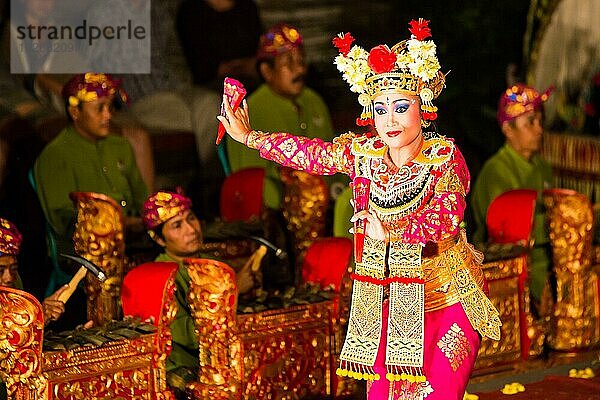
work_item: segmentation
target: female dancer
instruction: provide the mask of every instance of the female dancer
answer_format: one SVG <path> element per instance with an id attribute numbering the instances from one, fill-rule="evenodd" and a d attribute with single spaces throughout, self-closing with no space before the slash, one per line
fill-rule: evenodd
<path id="1" fill-rule="evenodd" d="M 438 116 L 432 102 L 443 90 L 445 79 L 436 56 L 436 49 L 426 20 L 410 21 L 411 38 L 392 46 L 378 45 L 369 52 L 354 44 L 351 34 L 339 35 L 333 42 L 341 52 L 334 61 L 364 109 L 356 124 L 375 126 L 375 132 L 360 136 L 350 132 L 339 136 L 330 143 L 283 133 L 265 133 L 251 129 L 245 104 L 234 112 L 224 99 L 227 118 L 218 117 L 232 138 L 259 151 L 261 156 L 286 166 L 317 174 L 346 173 L 353 179 L 354 185 L 369 186 L 367 208 L 354 214 L 352 221 L 367 221 L 362 253 L 358 255 L 353 277 L 353 291 L 348 331 L 340 357 L 339 375 L 367 380 L 367 399 L 462 399 L 483 336 L 499 340 L 501 323 L 497 311 L 486 296 L 484 278 L 480 267 L 483 256 L 469 244 L 459 227 L 465 208 L 465 196 L 469 189 L 469 173 L 463 157 L 453 141 L 431 130 L 424 131 Z"/>

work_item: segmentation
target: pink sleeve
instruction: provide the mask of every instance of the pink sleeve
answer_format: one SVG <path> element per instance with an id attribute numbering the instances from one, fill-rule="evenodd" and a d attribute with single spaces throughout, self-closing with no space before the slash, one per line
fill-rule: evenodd
<path id="1" fill-rule="evenodd" d="M 424 207 L 408 218 L 408 224 L 404 232 L 404 239 L 411 243 L 419 243 L 424 244 L 428 241 L 437 242 L 458 233 L 460 224 L 462 222 L 466 205 L 465 197 L 470 185 L 470 175 L 464 159 L 459 150 L 455 146 L 453 156 L 448 162 L 431 172 L 439 176 L 437 177 L 431 199 Z"/>
<path id="2" fill-rule="evenodd" d="M 253 131 L 246 137 L 246 145 L 259 151 L 261 157 L 275 162 L 284 166 L 318 175 L 332 175 L 336 173 L 343 173 L 354 177 L 354 157 L 350 151 L 352 140 L 355 134 L 349 133 L 341 135 L 330 142 L 326 142 L 318 138 L 312 139 L 285 133 L 266 133 L 258 131 Z"/>

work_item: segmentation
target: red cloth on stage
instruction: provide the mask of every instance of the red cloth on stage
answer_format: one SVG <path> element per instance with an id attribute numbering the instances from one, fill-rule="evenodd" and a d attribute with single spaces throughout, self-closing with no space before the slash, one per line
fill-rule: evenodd
<path id="1" fill-rule="evenodd" d="M 235 172 L 228 176 L 222 187 L 220 197 L 220 210 L 222 219 L 227 222 L 236 221 L 244 221 L 248 220 L 252 217 L 260 217 L 263 209 L 263 192 L 265 172 L 263 168 L 247 168 Z"/>
<path id="2" fill-rule="evenodd" d="M 352 242 L 349 238 L 335 237 L 318 239 L 309 248 L 304 259 L 302 267 L 302 277 L 304 282 L 319 283 L 322 287 L 333 285 L 335 292 L 339 291 L 342 278 L 349 264 L 352 253 Z"/>
<path id="3" fill-rule="evenodd" d="M 164 308 L 163 299 L 168 298 L 164 292 L 167 288 L 166 285 L 169 279 L 174 276 L 179 265 L 174 262 L 149 262 L 138 266 L 131 270 L 124 278 L 121 291 L 122 306 L 124 315 L 138 317 L 144 321 L 152 318 L 154 325 L 158 325 L 159 318 Z"/>
<path id="4" fill-rule="evenodd" d="M 530 189 L 515 189 L 503 193 L 494 199 L 490 205 L 487 212 L 486 221 L 489 241 L 492 243 L 519 243 L 527 246 L 532 233 L 534 212 L 537 195 L 537 191 Z"/>

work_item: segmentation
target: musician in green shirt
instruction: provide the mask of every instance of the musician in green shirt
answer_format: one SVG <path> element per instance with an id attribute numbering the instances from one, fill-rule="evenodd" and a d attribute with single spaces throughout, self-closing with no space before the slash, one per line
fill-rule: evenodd
<path id="1" fill-rule="evenodd" d="M 74 76 L 64 87 L 62 93 L 71 123 L 53 140 L 47 145 L 38 158 L 34 167 L 34 175 L 39 199 L 46 217 L 57 236 L 58 251 L 71 253 L 73 245 L 71 237 L 77 212 L 68 194 L 75 191 L 84 191 L 101 193 L 109 196 L 122 206 L 128 227 L 142 227 L 139 211 L 148 193 L 137 166 L 133 151 L 127 140 L 111 133 L 111 123 L 114 101 L 126 101 L 126 96 L 119 87 L 119 82 L 104 74 L 87 73 Z"/>
<path id="2" fill-rule="evenodd" d="M 477 178 L 471 196 L 471 205 L 476 226 L 473 239 L 475 243 L 483 243 L 487 242 L 486 216 L 489 205 L 500 194 L 513 189 L 534 189 L 538 191 L 538 197 L 534 219 L 534 246 L 531 253 L 530 291 L 535 300 L 541 299 L 543 289 L 547 282 L 550 266 L 549 239 L 541 195 L 542 190 L 552 187 L 552 171 L 550 165 L 540 157 L 543 132 L 542 120 L 543 116 L 542 104 L 549 97 L 549 92 L 541 94 L 534 89 L 523 85 L 515 85 L 505 91 L 500 100 L 498 110 L 498 120 L 506 141 L 503 147 L 485 163 Z"/>
<path id="3" fill-rule="evenodd" d="M 175 390 L 178 397 L 184 395 L 186 384 L 196 379 L 198 375 L 199 361 L 199 346 L 190 307 L 188 301 L 188 296 L 190 289 L 190 278 L 187 268 L 184 264 L 185 258 L 204 258 L 215 259 L 215 257 L 202 252 L 203 235 L 200 221 L 193 212 L 191 199 L 179 193 L 163 191 L 159 191 L 148 198 L 143 207 L 142 212 L 143 223 L 152 239 L 164 250 L 154 261 L 177 263 L 179 267 L 175 277 L 175 298 L 177 305 L 177 313 L 170 326 L 172 337 L 172 349 L 166 360 L 167 382 Z M 235 273 L 238 293 L 243 293 L 253 288 L 257 279 L 248 263 Z"/>
<path id="4" fill-rule="evenodd" d="M 331 141 L 334 135 L 332 123 L 328 108 L 319 94 L 304 84 L 307 71 L 302 35 L 290 25 L 280 24 L 272 27 L 261 37 L 257 60 L 258 69 L 264 81 L 248 98 L 249 112 L 254 127 L 258 130 L 273 132 L 286 132 Z M 260 167 L 265 168 L 264 202 L 266 206 L 276 209 L 280 208 L 282 191 L 278 165 L 272 162 L 261 158 L 258 153 L 235 141 L 227 140 L 227 151 L 231 170 L 236 171 L 243 168 Z M 327 183 L 332 183 L 330 178 Z"/>

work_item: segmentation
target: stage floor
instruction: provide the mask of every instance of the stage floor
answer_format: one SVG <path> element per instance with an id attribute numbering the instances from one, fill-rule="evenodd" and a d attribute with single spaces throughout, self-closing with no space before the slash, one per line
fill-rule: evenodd
<path id="1" fill-rule="evenodd" d="M 470 381 L 467 389 L 468 393 L 478 394 L 480 400 L 510 399 L 516 400 L 521 399 L 556 399 L 575 400 L 600 399 L 600 349 L 597 348 L 589 351 L 576 353 L 566 353 L 552 352 L 542 358 L 523 362 L 511 368 L 498 368 L 493 372 L 489 372 L 473 376 Z M 569 370 L 574 369 L 580 370 L 590 367 L 596 374 L 595 379 L 585 379 L 569 378 Z M 505 385 L 516 382 L 525 386 L 525 392 L 511 395 L 504 395 L 500 391 Z"/>
<path id="2" fill-rule="evenodd" d="M 494 370 L 482 371 L 477 371 L 471 379 L 466 392 L 478 395 L 480 400 L 495 400 L 499 399 L 514 400 L 536 399 L 551 400 L 600 400 L 600 347 L 589 351 L 576 353 L 563 353 L 553 352 L 548 354 L 544 357 L 510 366 L 497 366 Z M 582 370 L 589 367 L 593 369 L 596 375 L 595 379 L 583 379 L 569 378 L 569 370 L 573 369 Z M 500 390 L 506 385 L 514 382 L 522 384 L 525 388 L 524 392 L 511 395 L 503 395 Z M 358 389 L 356 395 L 346 400 L 365 400 L 364 385 Z"/>

